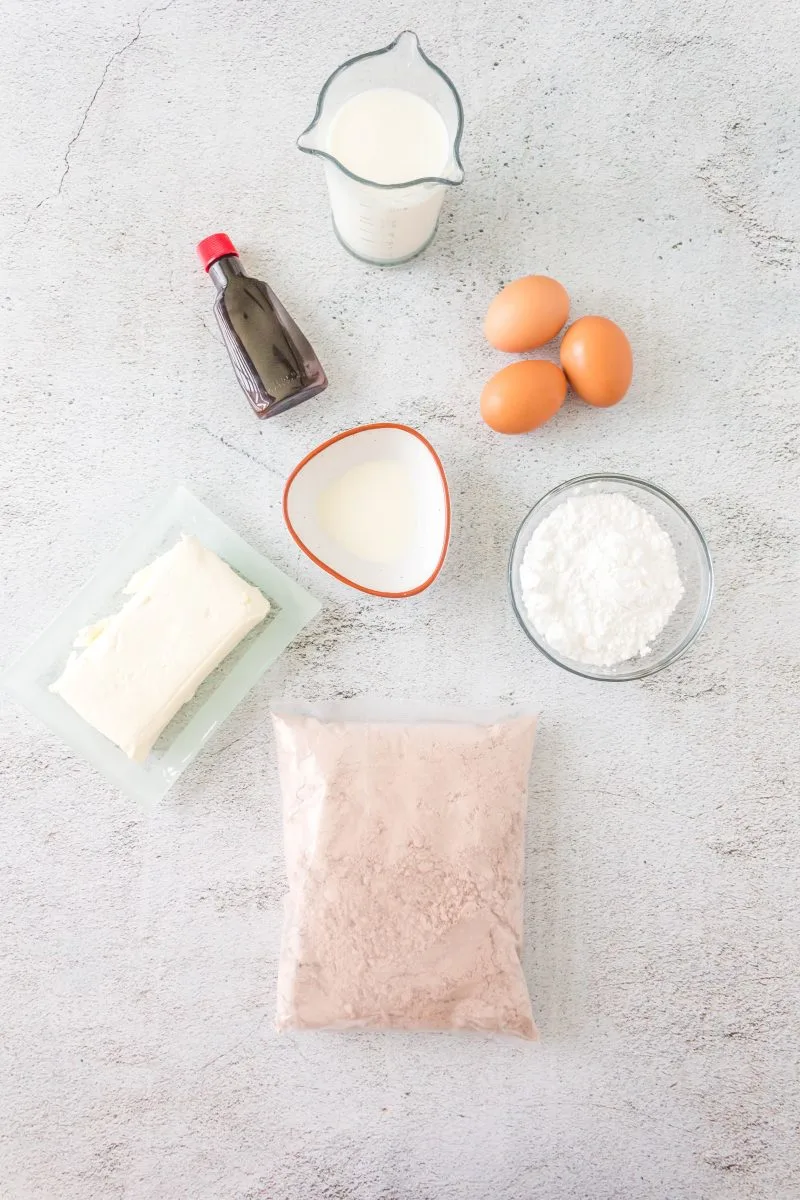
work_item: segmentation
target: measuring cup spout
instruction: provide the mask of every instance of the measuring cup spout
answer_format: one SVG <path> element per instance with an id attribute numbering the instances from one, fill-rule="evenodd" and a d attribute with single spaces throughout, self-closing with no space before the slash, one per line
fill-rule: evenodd
<path id="1" fill-rule="evenodd" d="M 320 110 L 319 107 L 311 124 L 301 133 L 297 139 L 296 144 L 299 149 L 304 152 L 314 154 L 321 152 L 324 148 L 317 135 L 317 131 L 319 127 Z"/>

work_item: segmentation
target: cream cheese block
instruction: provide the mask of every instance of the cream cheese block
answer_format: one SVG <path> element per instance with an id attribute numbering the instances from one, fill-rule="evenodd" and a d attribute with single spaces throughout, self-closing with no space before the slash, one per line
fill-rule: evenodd
<path id="1" fill-rule="evenodd" d="M 134 576 L 124 590 L 131 598 L 119 612 L 80 632 L 74 645 L 85 648 L 71 656 L 62 674 L 51 688 L 90 725 L 117 745 L 131 760 L 144 761 L 165 727 L 206 678 L 234 648 L 270 612 L 270 605 L 260 591 L 240 578 L 226 563 L 192 536 L 184 535 L 176 545 Z"/>

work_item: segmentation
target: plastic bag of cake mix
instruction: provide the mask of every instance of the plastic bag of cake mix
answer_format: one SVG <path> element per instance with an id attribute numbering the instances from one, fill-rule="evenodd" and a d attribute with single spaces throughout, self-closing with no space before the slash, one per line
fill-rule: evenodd
<path id="1" fill-rule="evenodd" d="M 277 1014 L 278 1029 L 334 1029 L 477 1030 L 537 1037 L 521 963 L 524 824 L 536 719 L 530 715 L 483 722 L 456 716 L 410 722 L 358 715 L 351 705 L 324 708 L 289 707 L 273 713 L 283 802 L 285 848 L 289 890 L 279 970 Z"/>

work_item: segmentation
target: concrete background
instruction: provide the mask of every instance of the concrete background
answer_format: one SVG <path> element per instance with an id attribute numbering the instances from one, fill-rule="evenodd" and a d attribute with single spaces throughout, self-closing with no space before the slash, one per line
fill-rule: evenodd
<path id="1" fill-rule="evenodd" d="M 152 818 L 145 818 L 22 711 L 3 704 L 0 848 L 0 1194 L 4 1200 L 130 1197 L 134 1200 L 699 1200 L 789 1200 L 800 1195 L 798 824 L 798 282 L 800 262 L 797 65 L 800 19 L 792 0 L 663 3 L 565 0 L 540 8 L 502 1 L 274 5 L 246 0 L 47 4 L 10 2 L 0 13 L 2 304 L 2 628 L 5 659 L 20 651 L 150 505 L 152 494 L 179 480 L 325 601 L 324 615 L 249 697 Z M 273 748 L 266 717 L 271 697 L 357 694 L 534 703 L 544 713 L 531 798 L 526 964 L 542 1046 L 434 1036 L 276 1036 L 271 1024 L 284 881 Z M 686 660 L 643 684 L 601 687 L 566 675 L 535 654 L 517 627 L 504 592 L 508 544 L 527 507 L 555 482 L 587 470 L 617 468 L 652 479 L 678 495 L 709 535 L 720 588 L 710 627 Z M 416 264 L 390 271 L 365 268 L 342 252 L 330 230 L 321 169 L 293 148 L 327 73 L 350 54 L 383 45 L 408 26 L 463 91 L 467 184 L 450 202 L 435 244 Z M 282 480 L 308 448 L 349 425 L 382 418 L 406 419 L 430 436 L 448 468 L 456 512 L 452 550 L 437 587 L 413 602 L 384 603 L 350 594 L 298 556 L 280 520 Z M 500 283 L 530 271 L 552 273 L 570 289 L 574 313 L 606 313 L 629 332 L 636 358 L 636 384 L 622 406 L 600 414 L 572 401 L 541 434 L 507 441 L 481 427 L 476 402 L 485 378 L 506 361 L 483 342 L 479 322 Z M 332 380 L 328 394 L 284 418 L 259 426 L 238 390 L 211 317 L 212 290 L 193 262 L 193 242 L 220 227 L 232 234 L 251 272 L 269 280 L 315 344 Z"/>

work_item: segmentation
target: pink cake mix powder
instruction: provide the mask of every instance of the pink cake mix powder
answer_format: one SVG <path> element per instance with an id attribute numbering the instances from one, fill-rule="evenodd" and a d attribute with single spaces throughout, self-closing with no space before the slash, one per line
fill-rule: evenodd
<path id="1" fill-rule="evenodd" d="M 274 715 L 284 807 L 284 833 L 289 890 L 278 980 L 277 1024 L 279 1029 L 354 1028 L 493 1031 L 534 1039 L 537 1035 L 521 964 L 524 821 L 536 719 L 524 716 L 492 724 L 325 721 L 309 715 Z"/>

